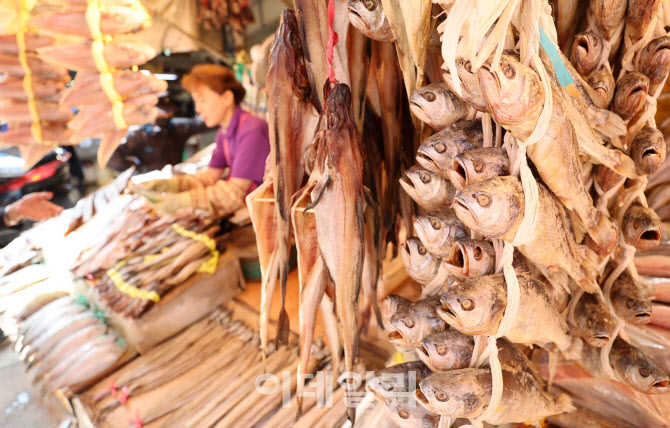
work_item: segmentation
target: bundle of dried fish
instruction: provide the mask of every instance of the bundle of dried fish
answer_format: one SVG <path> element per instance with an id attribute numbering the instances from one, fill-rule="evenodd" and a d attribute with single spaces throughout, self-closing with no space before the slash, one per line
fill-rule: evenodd
<path id="1" fill-rule="evenodd" d="M 41 382 L 51 390 L 67 388 L 75 392 L 98 378 L 110 369 L 118 365 L 128 354 L 128 350 L 123 341 L 105 324 L 104 320 L 86 306 L 86 302 L 81 302 L 68 295 L 58 299 L 50 301 L 21 321 L 17 346 L 29 368 L 35 367 L 35 380 Z"/>

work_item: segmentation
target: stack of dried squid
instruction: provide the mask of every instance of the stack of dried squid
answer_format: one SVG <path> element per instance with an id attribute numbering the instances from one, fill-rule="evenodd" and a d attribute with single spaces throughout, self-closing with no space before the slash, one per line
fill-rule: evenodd
<path id="1" fill-rule="evenodd" d="M 0 119 L 8 123 L 8 130 L 0 135 L 0 146 L 18 146 L 27 166 L 33 165 L 47 152 L 55 146 L 69 144 L 71 133 L 66 125 L 73 115 L 70 109 L 58 104 L 67 83 L 71 80 L 65 67 L 45 62 L 38 54 L 38 50 L 53 45 L 55 40 L 43 32 L 41 28 L 27 27 L 20 28 L 4 28 L 9 33 L 0 36 L 0 81 Z"/>
<path id="2" fill-rule="evenodd" d="M 97 378 L 120 363 L 127 355 L 128 348 L 94 311 L 89 310 L 85 302 L 80 302 L 68 295 L 48 301 L 42 298 L 40 308 L 32 307 L 30 312 L 24 311 L 18 315 L 19 331 L 17 347 L 29 368 L 35 367 L 35 380 L 41 382 L 50 390 L 69 388 L 75 390 Z"/>
<path id="3" fill-rule="evenodd" d="M 111 310 L 128 317 L 138 318 L 166 293 L 175 286 L 181 284 L 205 266 L 212 264 L 215 270 L 219 252 L 223 250 L 224 236 L 220 235 L 221 228 L 214 219 L 193 210 L 183 210 L 172 215 L 158 217 L 144 201 L 138 200 L 129 205 L 113 224 L 106 238 L 80 256 L 80 260 L 74 271 L 75 275 L 92 279 L 100 301 L 104 301 Z M 211 239 L 216 247 L 214 251 L 204 242 L 205 238 Z M 199 239 L 187 236 L 190 234 L 199 234 Z"/>
<path id="4" fill-rule="evenodd" d="M 377 300 L 376 287 L 387 245 L 412 230 L 413 207 L 403 198 L 408 194 L 418 207 L 413 226 L 418 238 L 408 238 L 400 250 L 411 277 L 423 285 L 424 299 L 413 303 L 394 297 L 386 301 L 383 321 L 395 346 L 403 352 L 416 351 L 428 367 L 417 384 L 405 386 L 425 412 L 411 413 L 382 398 L 404 426 L 435 426 L 440 418 L 468 418 L 493 424 L 538 420 L 575 409 L 568 394 L 546 394 L 542 376 L 517 346 L 537 345 L 550 351 L 552 360 L 574 361 L 592 374 L 636 394 L 663 394 L 668 390 L 670 366 L 639 340 L 652 316 L 651 290 L 632 264 L 635 251 L 659 246 L 662 223 L 643 195 L 648 179 L 665 161 L 665 142 L 654 122 L 655 100 L 668 76 L 664 28 L 667 12 L 661 2 L 592 2 L 583 29 L 576 19 L 560 15 L 577 2 L 556 2 L 558 33 L 547 1 L 452 2 L 348 1 L 334 1 L 335 20 L 330 24 L 339 35 L 330 65 L 326 59 L 327 12 L 320 2 L 296 1 L 296 14 L 285 11 L 272 49 L 267 87 L 271 132 L 270 171 L 264 184 L 247 199 L 257 235 L 264 281 L 261 328 L 268 322 L 269 297 L 279 280 L 284 300 L 291 232 L 295 234 L 300 278 L 301 353 L 309 349 L 317 308 L 321 307 L 335 360 L 339 355 L 340 335 L 348 371 L 355 363 L 358 328 L 368 320 Z M 488 368 L 484 340 L 497 345 L 499 366 Z M 340 19 L 347 8 L 351 23 L 371 40 L 363 38 Z M 283 310 L 279 318 L 280 335 L 288 331 Z M 405 192 L 398 193 L 397 174 L 406 168 L 406 177 L 399 181 Z M 407 152 L 416 154 L 418 165 L 409 168 Z M 360 291 L 367 310 L 358 312 Z M 555 46 L 572 46 L 565 56 Z M 646 399 L 663 403 L 666 394 Z M 502 371 L 502 391 L 495 378 Z M 663 420 L 663 410 L 649 417 Z M 586 400 L 576 404 L 594 410 Z"/>

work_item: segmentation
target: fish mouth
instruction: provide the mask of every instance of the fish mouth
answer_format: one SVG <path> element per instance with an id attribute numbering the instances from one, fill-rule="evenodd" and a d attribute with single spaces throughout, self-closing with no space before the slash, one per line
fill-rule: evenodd
<path id="1" fill-rule="evenodd" d="M 648 229 L 641 232 L 639 236 L 639 241 L 644 242 L 649 242 L 653 247 L 656 242 L 660 242 L 661 236 L 661 232 L 659 227 L 653 227 Z"/>
<path id="2" fill-rule="evenodd" d="M 369 26 L 365 20 L 356 9 L 353 5 L 348 5 L 347 9 L 349 18 L 353 25 L 357 28 L 369 28 Z"/>
<path id="3" fill-rule="evenodd" d="M 594 335 L 589 338 L 588 342 L 591 346 L 598 347 L 604 347 L 610 340 L 610 336 L 608 335 Z"/>
<path id="4" fill-rule="evenodd" d="M 421 344 L 418 348 L 415 348 L 415 350 L 420 357 L 422 356 L 426 358 L 424 359 L 429 359 L 429 352 L 425 346 L 426 345 Z"/>
<path id="5" fill-rule="evenodd" d="M 632 324 L 637 325 L 643 325 L 648 324 L 651 320 L 651 315 L 652 315 L 651 311 L 647 310 L 643 310 L 636 313 L 631 321 Z"/>
<path id="6" fill-rule="evenodd" d="M 445 302 L 441 301 L 441 307 L 438 306 L 436 309 L 437 314 L 446 322 L 452 326 L 452 323 L 461 324 L 458 316 L 453 309 L 450 304 Z"/>
<path id="7" fill-rule="evenodd" d="M 633 85 L 629 91 L 628 96 L 628 98 L 639 97 L 645 96 L 648 92 L 648 85 L 643 82 L 638 82 Z"/>
<path id="8" fill-rule="evenodd" d="M 412 96 L 409 101 L 410 107 L 413 107 L 418 110 L 421 114 L 423 116 L 427 118 L 431 118 L 430 117 L 425 109 L 423 105 L 416 101 L 416 97 Z"/>
<path id="9" fill-rule="evenodd" d="M 668 390 L 670 382 L 670 378 L 663 378 L 652 383 L 648 389 L 649 391 L 653 391 L 655 393 L 662 393 Z"/>
<path id="10" fill-rule="evenodd" d="M 415 389 L 414 394 L 416 401 L 425 407 L 429 409 L 430 409 L 430 405 L 428 400 L 425 395 L 421 390 L 422 389 Z"/>
<path id="11" fill-rule="evenodd" d="M 450 253 L 448 258 L 444 259 L 445 267 L 450 268 L 451 271 L 454 271 L 462 275 L 467 276 L 469 265 L 467 257 L 465 257 L 465 252 L 460 243 L 456 242 L 452 244 Z"/>
<path id="12" fill-rule="evenodd" d="M 436 172 L 436 173 L 440 171 L 439 167 L 433 158 L 426 154 L 418 150 L 416 157 L 417 162 L 424 168 L 430 171 Z"/>
<path id="13" fill-rule="evenodd" d="M 455 197 L 453 202 L 452 207 L 456 213 L 465 216 L 469 220 L 470 220 L 472 224 L 478 224 L 478 220 L 476 215 L 462 199 L 458 197 Z"/>
<path id="14" fill-rule="evenodd" d="M 459 157 L 455 157 L 452 161 L 452 166 L 449 172 L 449 176 L 452 182 L 459 190 L 468 185 L 468 179 L 467 170 L 462 159 Z"/>

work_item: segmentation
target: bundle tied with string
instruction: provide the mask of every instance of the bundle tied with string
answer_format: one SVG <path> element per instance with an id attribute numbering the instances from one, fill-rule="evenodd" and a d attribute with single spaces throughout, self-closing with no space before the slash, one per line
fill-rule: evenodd
<path id="1" fill-rule="evenodd" d="M 510 159 L 510 173 L 520 177 L 524 193 L 524 215 L 512 243 L 492 240 L 496 251 L 496 273 L 503 272 L 507 287 L 507 305 L 496 334 L 488 337 L 476 336 L 471 367 L 482 367 L 488 360 L 492 377 L 492 390 L 490 403 L 483 413 L 471 421 L 472 426 L 479 427 L 496 413 L 503 394 L 502 366 L 498 357 L 497 339 L 506 335 L 512 327 L 519 309 L 520 299 L 520 287 L 513 265 L 514 248 L 523 245 L 531 239 L 537 223 L 539 204 L 539 192 L 538 185 L 528 165 L 526 154 L 527 147 L 539 141 L 547 131 L 552 113 L 553 99 L 547 71 L 539 57 L 539 47 L 542 30 L 555 45 L 556 41 L 556 30 L 546 8 L 539 8 L 538 2 L 529 2 L 518 8 L 518 0 L 497 3 L 497 9 L 486 9 L 483 2 L 459 2 L 452 5 L 452 10 L 444 24 L 447 29 L 459 22 L 458 31 L 450 31 L 443 34 L 443 54 L 447 68 L 454 78 L 456 91 L 461 92 L 455 63 L 456 53 L 471 61 L 475 73 L 495 50 L 491 69 L 498 67 L 510 23 L 517 20 L 517 28 L 521 29 L 519 42 L 522 60 L 533 67 L 540 76 L 545 92 L 544 105 L 536 126 L 529 138 L 524 141 L 519 140 L 506 133 L 504 146 Z M 480 41 L 491 26 L 470 27 L 467 35 L 459 34 L 465 25 L 461 15 L 466 16 L 471 13 L 470 25 L 495 17 L 499 19 L 476 56 L 471 49 L 469 57 L 462 47 L 468 45 L 479 33 Z M 484 139 L 486 148 L 494 145 L 489 113 L 481 117 L 484 124 Z M 449 49 L 449 41 L 457 43 L 460 49 Z M 500 126 L 497 125 L 496 139 L 500 141 Z M 463 36 L 460 44 L 457 38 Z"/>

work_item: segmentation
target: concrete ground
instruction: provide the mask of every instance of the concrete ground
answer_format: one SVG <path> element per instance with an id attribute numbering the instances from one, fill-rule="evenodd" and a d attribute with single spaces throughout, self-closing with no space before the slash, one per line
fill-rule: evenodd
<path id="1" fill-rule="evenodd" d="M 44 428 L 68 427 L 72 428 L 74 424 L 60 423 L 69 419 L 68 414 L 63 408 L 59 408 L 56 400 L 45 400 L 41 395 L 39 385 L 33 387 L 31 374 L 25 372 L 25 366 L 20 360 L 17 353 L 13 351 L 12 344 L 6 340 L 0 343 L 0 428 L 31 428 L 35 427 Z M 20 393 L 22 398 L 28 399 L 27 404 L 18 404 Z M 14 406 L 15 401 L 18 405 Z"/>

